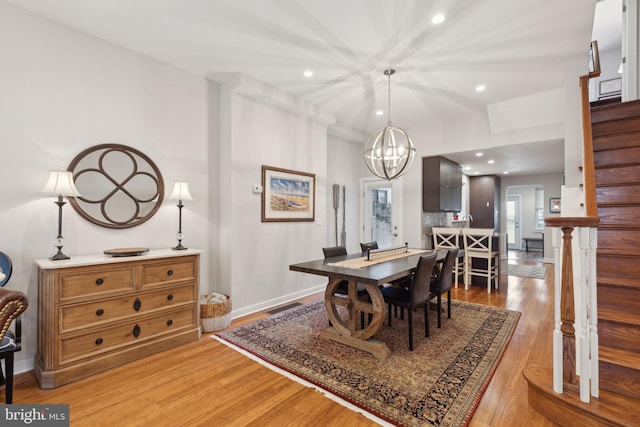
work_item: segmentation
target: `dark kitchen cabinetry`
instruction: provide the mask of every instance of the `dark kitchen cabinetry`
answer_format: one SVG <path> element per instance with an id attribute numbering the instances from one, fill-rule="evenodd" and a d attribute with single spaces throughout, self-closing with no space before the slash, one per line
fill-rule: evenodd
<path id="1" fill-rule="evenodd" d="M 461 210 L 461 199 L 462 173 L 460 165 L 450 160 L 440 156 L 423 157 L 423 212 L 437 212 L 441 211 L 458 212 Z"/>
<path id="2" fill-rule="evenodd" d="M 473 219 L 471 223 L 471 227 L 476 228 L 491 228 L 498 232 L 500 228 L 499 214 L 500 200 L 500 177 L 493 175 L 488 175 L 469 177 L 470 192 L 469 193 L 469 212 Z"/>

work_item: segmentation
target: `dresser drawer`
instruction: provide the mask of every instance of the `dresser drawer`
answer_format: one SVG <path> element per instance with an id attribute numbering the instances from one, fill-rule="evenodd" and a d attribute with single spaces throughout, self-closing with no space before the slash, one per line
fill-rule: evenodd
<path id="1" fill-rule="evenodd" d="M 133 267 L 128 266 L 126 267 L 103 269 L 80 269 L 73 271 L 66 272 L 60 275 L 59 299 L 62 301 L 70 300 L 78 298 L 85 299 L 95 296 L 103 297 L 112 293 L 120 293 L 134 290 L 134 273 Z"/>
<path id="2" fill-rule="evenodd" d="M 195 270 L 195 258 L 188 258 L 186 259 L 173 259 L 168 262 L 164 262 L 160 264 L 150 264 L 142 266 L 142 286 L 148 286 L 159 285 L 168 282 L 172 282 L 184 280 L 192 280 L 196 277 L 197 273 Z"/>
<path id="3" fill-rule="evenodd" d="M 112 326 L 88 334 L 61 339 L 60 354 L 60 363 L 63 364 L 80 358 L 91 357 L 124 346 L 138 344 L 158 336 L 168 334 L 184 328 L 192 327 L 197 324 L 197 320 L 194 309 L 192 307 L 182 310 L 169 312 L 135 322 L 128 322 L 122 325 Z"/>
<path id="4" fill-rule="evenodd" d="M 177 306 L 183 304 L 191 304 L 195 303 L 194 290 L 194 283 L 182 286 L 150 292 L 144 292 L 132 295 L 92 302 L 64 306 L 60 307 L 60 334 L 80 328 L 91 327 L 97 324 L 114 321 L 128 317 L 140 315 Z"/>

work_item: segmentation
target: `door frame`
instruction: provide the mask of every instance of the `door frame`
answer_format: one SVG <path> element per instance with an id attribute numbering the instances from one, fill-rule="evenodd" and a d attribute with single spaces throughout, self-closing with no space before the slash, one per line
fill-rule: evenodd
<path id="1" fill-rule="evenodd" d="M 517 207 L 517 213 L 516 211 L 517 219 L 517 223 L 516 232 L 514 236 L 514 242 L 512 246 L 509 243 L 507 239 L 507 250 L 522 250 L 522 234 L 521 230 L 522 204 L 522 198 L 521 194 L 508 194 L 507 192 L 506 197 L 507 198 L 506 203 L 508 203 L 510 198 L 516 199 Z M 507 213 L 506 204 L 505 205 L 505 224 L 506 226 L 508 211 Z M 509 232 L 506 229 L 505 232 Z"/>
<path id="2" fill-rule="evenodd" d="M 402 178 L 400 178 L 389 181 L 375 177 L 365 177 L 360 179 L 360 191 L 361 199 L 359 216 L 360 220 L 359 228 L 360 242 L 367 242 L 371 240 L 366 234 L 365 226 L 366 222 L 365 215 L 369 213 L 367 204 L 365 202 L 366 198 L 365 191 L 365 185 L 377 183 L 388 185 L 391 184 L 392 198 L 392 205 L 391 209 L 392 221 L 392 228 L 396 235 L 393 239 L 393 246 L 398 246 L 403 244 L 403 229 L 402 224 L 403 212 L 402 208 L 403 204 L 403 200 L 402 196 L 403 192 Z"/>

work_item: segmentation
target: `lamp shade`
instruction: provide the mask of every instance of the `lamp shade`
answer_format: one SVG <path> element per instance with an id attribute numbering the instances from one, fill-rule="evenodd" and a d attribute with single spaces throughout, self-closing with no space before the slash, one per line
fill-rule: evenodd
<path id="1" fill-rule="evenodd" d="M 193 200 L 189 190 L 188 183 L 182 181 L 174 182 L 174 187 L 169 199 L 174 200 Z"/>
<path id="2" fill-rule="evenodd" d="M 51 171 L 47 182 L 41 192 L 48 195 L 65 196 L 70 196 L 77 197 L 81 195 L 74 183 L 73 176 L 71 171 L 65 171 L 59 170 L 57 171 Z"/>

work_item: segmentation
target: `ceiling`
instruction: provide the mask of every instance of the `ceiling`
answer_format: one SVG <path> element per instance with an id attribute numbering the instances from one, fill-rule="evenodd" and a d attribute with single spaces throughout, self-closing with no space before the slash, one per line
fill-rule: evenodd
<path id="1" fill-rule="evenodd" d="M 334 114 L 339 125 L 367 133 L 385 125 L 387 120 L 387 80 L 382 71 L 391 67 L 398 71 L 391 79 L 392 120 L 410 134 L 419 134 L 426 117 L 443 120 L 473 111 L 486 111 L 486 105 L 565 86 L 565 63 L 586 56 L 591 38 L 595 0 L 321 0 L 93 0 L 0 0 L 29 10 L 79 30 L 219 82 L 238 72 L 248 75 Z M 542 150 L 522 146 L 523 153 L 513 150 L 507 155 L 530 169 Z M 435 13 L 445 13 L 446 20 L 437 26 L 430 20 Z M 497 152 L 488 154 L 499 161 L 507 154 Z M 313 70 L 313 77 L 304 77 L 304 70 Z M 480 84 L 487 86 L 484 92 L 474 90 Z M 495 165 L 499 170 L 491 173 L 500 173 L 507 165 Z M 385 111 L 381 117 L 374 114 L 379 110 Z M 456 157 L 466 162 L 462 152 Z"/>

